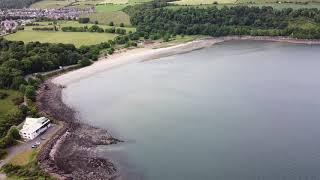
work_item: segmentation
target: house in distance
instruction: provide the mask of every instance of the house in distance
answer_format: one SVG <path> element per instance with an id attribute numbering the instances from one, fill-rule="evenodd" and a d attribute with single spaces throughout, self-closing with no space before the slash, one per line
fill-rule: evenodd
<path id="1" fill-rule="evenodd" d="M 20 135 L 23 139 L 28 140 L 32 140 L 38 136 L 49 128 L 51 124 L 49 119 L 45 117 L 42 117 L 38 118 L 26 118 L 25 122 L 22 129 L 19 132 Z"/>

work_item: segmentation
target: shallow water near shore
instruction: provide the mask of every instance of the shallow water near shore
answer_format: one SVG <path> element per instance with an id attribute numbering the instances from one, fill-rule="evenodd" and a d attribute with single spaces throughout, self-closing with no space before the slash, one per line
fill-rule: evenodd
<path id="1" fill-rule="evenodd" d="M 201 179 L 242 180 L 268 179 L 301 179 L 320 178 L 320 141 L 318 143 L 320 119 L 320 70 L 320 46 L 295 45 L 283 43 L 248 41 L 230 41 L 200 50 L 150 61 L 132 63 L 97 74 L 69 85 L 63 92 L 63 98 L 66 103 L 77 110 L 82 120 L 89 124 L 109 130 L 116 136 L 129 142 L 112 146 L 101 146 L 97 148 L 101 155 L 112 159 L 120 164 L 129 179 L 172 180 Z"/>

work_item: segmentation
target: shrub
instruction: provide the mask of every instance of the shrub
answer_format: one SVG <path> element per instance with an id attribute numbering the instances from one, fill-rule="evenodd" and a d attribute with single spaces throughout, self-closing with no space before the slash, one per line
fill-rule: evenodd
<path id="1" fill-rule="evenodd" d="M 19 105 L 23 103 L 24 101 L 24 97 L 23 96 L 19 96 L 14 98 L 13 97 L 12 101 L 15 105 Z"/>
<path id="2" fill-rule="evenodd" d="M 81 67 L 83 67 L 91 65 L 92 63 L 89 59 L 85 58 L 81 60 L 80 61 L 79 63 Z"/>
<path id="3" fill-rule="evenodd" d="M 124 23 L 120 23 L 120 27 L 124 27 Z"/>
<path id="4" fill-rule="evenodd" d="M 19 134 L 19 130 L 15 127 L 11 127 L 7 133 L 6 136 L 0 139 L 0 148 L 3 149 L 13 145 L 16 143 L 15 139 L 19 139 L 21 138 Z"/>
<path id="5" fill-rule="evenodd" d="M 109 24 L 109 26 L 114 26 L 114 22 L 112 20 Z"/>
<path id="6" fill-rule="evenodd" d="M 83 23 L 84 24 L 89 23 L 90 19 L 87 17 L 81 17 L 83 18 L 79 18 L 78 22 L 79 20 L 79 23 Z"/>
<path id="7" fill-rule="evenodd" d="M 109 48 L 107 52 L 109 53 L 107 54 L 111 54 L 110 55 L 114 53 L 114 48 L 110 48 L 110 50 Z"/>
<path id="8" fill-rule="evenodd" d="M 36 96 L 36 88 L 35 90 L 34 86 L 29 85 L 27 86 L 26 87 L 25 92 L 25 96 L 29 99 L 33 101 L 35 100 Z"/>
<path id="9" fill-rule="evenodd" d="M 8 153 L 6 149 L 0 149 L 0 159 L 3 159 Z"/>
<path id="10" fill-rule="evenodd" d="M 0 99 L 4 99 L 9 96 L 8 95 L 8 94 L 1 92 L 0 93 Z"/>

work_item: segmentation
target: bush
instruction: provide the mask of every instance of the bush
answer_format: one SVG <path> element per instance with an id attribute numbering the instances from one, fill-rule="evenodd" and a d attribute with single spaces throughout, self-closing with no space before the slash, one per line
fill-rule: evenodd
<path id="1" fill-rule="evenodd" d="M 33 101 L 35 100 L 36 96 L 36 88 L 35 90 L 34 86 L 29 85 L 27 86 L 26 87 L 25 92 L 25 96 L 29 99 Z"/>
<path id="2" fill-rule="evenodd" d="M 109 26 L 114 26 L 114 22 L 112 20 L 109 24 Z"/>
<path id="3" fill-rule="evenodd" d="M 13 137 L 13 139 L 17 140 L 21 139 L 21 137 L 19 133 L 19 130 L 16 128 L 14 127 L 9 130 L 9 134 Z"/>
<path id="4" fill-rule="evenodd" d="M 15 139 L 16 140 L 21 138 L 19 134 L 19 130 L 15 127 L 11 127 L 7 133 L 6 136 L 0 139 L 0 148 L 2 149 L 6 148 L 15 144 L 16 143 Z"/>
<path id="5" fill-rule="evenodd" d="M 111 55 L 112 54 L 113 54 L 115 50 L 113 49 L 115 48 L 111 48 L 109 49 L 108 49 L 107 53 Z"/>
<path id="6" fill-rule="evenodd" d="M 1 92 L 0 93 L 0 99 L 4 99 L 9 96 L 8 95 L 8 94 Z"/>
<path id="7" fill-rule="evenodd" d="M 124 27 L 124 23 L 120 23 L 120 27 Z"/>
<path id="8" fill-rule="evenodd" d="M 4 158 L 8 153 L 6 149 L 0 149 L 0 159 L 4 159 Z"/>
<path id="9" fill-rule="evenodd" d="M 92 63 L 89 59 L 85 58 L 81 60 L 80 61 L 79 63 L 81 67 L 83 67 L 91 65 Z"/>
<path id="10" fill-rule="evenodd" d="M 47 174 L 41 170 L 37 164 L 38 163 L 33 162 L 23 166 L 15 165 L 11 164 L 7 164 L 2 167 L 1 170 L 10 177 L 11 176 L 15 176 L 20 177 L 24 179 L 34 179 L 41 180 L 39 179 L 51 180 L 52 178 Z"/>
<path id="11" fill-rule="evenodd" d="M 78 22 L 84 24 L 89 23 L 90 19 L 87 17 L 82 17 L 81 19 L 80 17 L 78 21 L 80 21 Z"/>
<path id="12" fill-rule="evenodd" d="M 126 29 L 121 28 L 117 28 L 116 31 L 117 34 L 125 35 L 126 33 Z"/>
<path id="13" fill-rule="evenodd" d="M 13 97 L 12 101 L 15 105 L 19 105 L 23 103 L 24 101 L 24 97 L 23 96 L 19 96 L 14 98 Z"/>

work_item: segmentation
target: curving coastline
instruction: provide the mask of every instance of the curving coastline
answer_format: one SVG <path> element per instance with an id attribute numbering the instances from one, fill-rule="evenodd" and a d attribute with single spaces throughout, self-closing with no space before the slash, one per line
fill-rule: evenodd
<path id="1" fill-rule="evenodd" d="M 80 123 L 75 116 L 77 112 L 64 104 L 61 96 L 63 87 L 87 77 L 91 75 L 124 65 L 128 63 L 144 61 L 187 52 L 211 46 L 217 43 L 233 40 L 247 40 L 270 41 L 303 44 L 320 44 L 320 41 L 299 40 L 287 38 L 270 37 L 234 36 L 202 39 L 170 47 L 157 49 L 153 46 L 134 49 L 125 52 L 117 53 L 105 59 L 99 61 L 90 66 L 70 72 L 49 80 L 42 84 L 37 97 L 37 104 L 41 112 L 53 119 L 59 120 L 64 126 L 41 150 L 38 157 L 39 162 L 41 167 L 48 172 L 59 179 L 122 179 L 120 170 L 114 163 L 106 159 L 98 157 L 94 151 L 94 147 L 98 145 L 114 144 L 121 141 L 112 137 L 107 130 L 103 130 Z"/>

